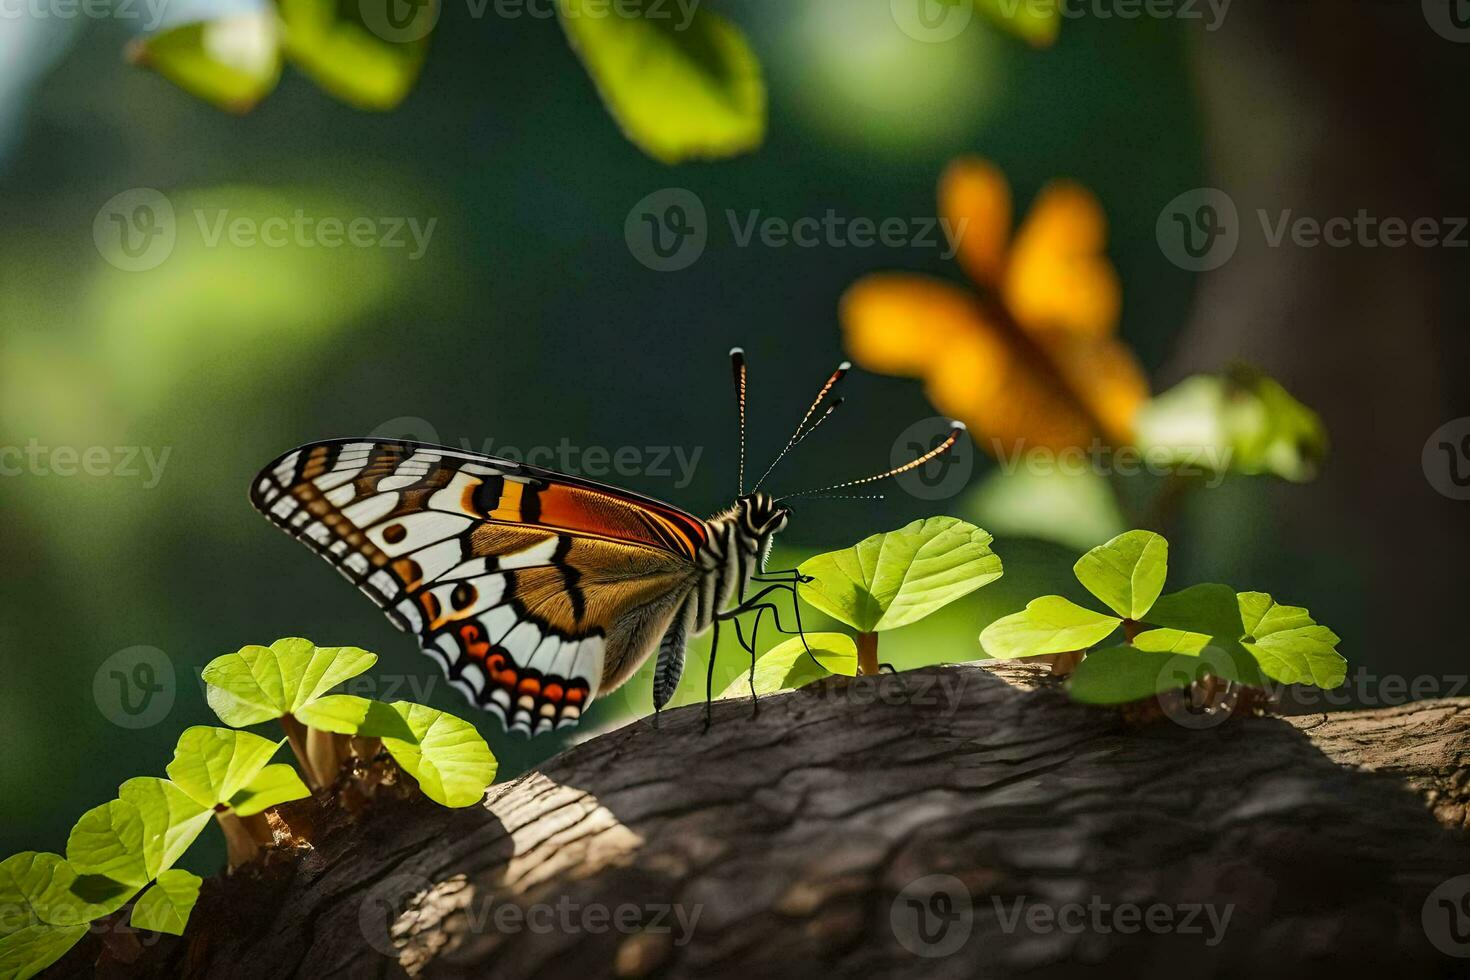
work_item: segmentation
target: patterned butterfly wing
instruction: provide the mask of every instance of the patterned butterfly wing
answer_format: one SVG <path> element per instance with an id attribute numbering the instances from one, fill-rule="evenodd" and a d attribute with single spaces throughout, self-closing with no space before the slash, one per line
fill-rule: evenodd
<path id="1" fill-rule="evenodd" d="M 398 628 L 417 633 L 423 649 L 439 661 L 451 683 L 472 702 L 496 714 L 508 730 L 532 734 L 575 724 L 592 699 L 626 680 L 655 646 L 697 579 L 696 556 L 706 534 L 703 521 L 658 501 L 513 461 L 412 442 L 359 439 L 314 443 L 285 454 L 262 470 L 251 489 L 251 503 L 274 523 L 313 549 L 382 608 Z"/>

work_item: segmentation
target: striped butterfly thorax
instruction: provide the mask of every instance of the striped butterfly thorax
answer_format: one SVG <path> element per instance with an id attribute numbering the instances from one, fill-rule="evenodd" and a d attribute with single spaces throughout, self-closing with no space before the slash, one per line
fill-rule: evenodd
<path id="1" fill-rule="evenodd" d="M 320 555 L 378 605 L 398 628 L 417 634 L 422 649 L 438 661 L 451 684 L 473 703 L 495 714 L 509 731 L 532 735 L 576 724 L 593 699 L 622 685 L 655 651 L 654 707 L 667 703 L 680 679 L 687 639 L 740 612 L 747 589 L 763 568 L 774 535 L 786 526 L 791 511 L 778 499 L 756 489 L 706 521 L 650 497 L 512 460 L 410 441 L 363 438 L 317 441 L 284 454 L 260 471 L 251 489 L 251 503 L 273 523 Z M 798 443 L 818 404 L 845 370 L 844 365 L 823 390 L 786 449 Z M 741 400 L 743 485 L 744 361 L 735 356 Z"/>

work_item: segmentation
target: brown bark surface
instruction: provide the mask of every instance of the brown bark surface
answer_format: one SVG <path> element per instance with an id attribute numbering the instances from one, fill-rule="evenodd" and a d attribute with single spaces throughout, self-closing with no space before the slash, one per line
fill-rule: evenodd
<path id="1" fill-rule="evenodd" d="M 381 803 L 355 821 L 317 812 L 313 851 L 208 883 L 184 940 L 160 940 L 126 972 L 229 977 L 442 976 L 1018 977 L 1076 976 L 1086 967 L 1136 977 L 1357 975 L 1370 971 L 1404 977 L 1464 975 L 1470 960 L 1450 959 L 1430 942 L 1421 918 L 1431 891 L 1470 868 L 1464 771 L 1470 747 L 1470 699 L 1428 701 L 1396 708 L 1291 718 L 1239 718 L 1199 731 L 1163 720 L 1142 728 L 1125 724 L 1118 713 L 1075 706 L 1037 668 L 954 666 L 872 678 L 834 679 L 765 699 L 716 702 L 708 732 L 701 707 L 685 708 L 596 737 L 489 793 L 484 806 L 450 812 L 420 798 Z M 938 958 L 914 953 L 913 898 L 925 908 L 931 954 L 964 933 L 956 951 Z M 89 972 L 99 947 L 90 938 L 59 966 Z M 918 880 L 948 874 L 964 886 L 947 900 Z"/>

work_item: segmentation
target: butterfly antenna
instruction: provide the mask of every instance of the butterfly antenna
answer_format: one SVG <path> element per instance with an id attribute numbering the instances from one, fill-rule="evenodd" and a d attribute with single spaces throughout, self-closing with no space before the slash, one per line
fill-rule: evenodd
<path id="1" fill-rule="evenodd" d="M 746 445 L 747 366 L 743 348 L 735 347 L 728 352 L 731 359 L 736 392 L 739 423 L 739 462 L 738 495 L 744 495 Z"/>
<path id="2" fill-rule="evenodd" d="M 810 428 L 805 428 L 813 415 L 826 397 L 851 369 L 851 362 L 842 361 L 820 389 L 787 443 L 752 488 L 752 492 L 760 487 L 783 458 L 801 441 L 823 421 L 842 403 L 842 399 L 835 400 Z"/>
<path id="3" fill-rule="evenodd" d="M 831 491 L 862 485 L 897 476 L 921 466 L 948 451 L 954 446 L 966 428 L 962 422 L 951 421 L 949 434 L 942 443 L 927 452 L 904 464 L 874 475 L 844 482 L 825 487 L 799 491 L 775 498 L 779 500 L 816 494 L 825 494 Z"/>

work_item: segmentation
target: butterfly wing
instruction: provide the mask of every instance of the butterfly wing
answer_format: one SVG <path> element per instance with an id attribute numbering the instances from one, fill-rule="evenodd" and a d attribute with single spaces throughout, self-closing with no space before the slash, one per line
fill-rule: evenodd
<path id="1" fill-rule="evenodd" d="M 654 647 L 697 578 L 695 558 L 705 536 L 703 522 L 656 500 L 514 461 L 419 443 L 355 439 L 312 443 L 285 454 L 262 470 L 251 487 L 251 503 L 269 519 L 318 553 L 383 609 L 395 626 L 418 634 L 422 647 L 439 661 L 451 683 L 474 703 L 496 714 L 508 729 L 533 734 L 576 723 L 593 697 L 624 682 Z"/>

